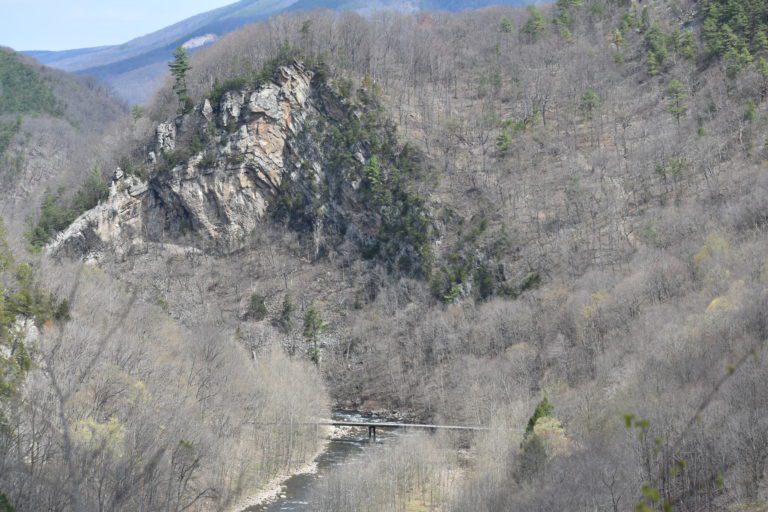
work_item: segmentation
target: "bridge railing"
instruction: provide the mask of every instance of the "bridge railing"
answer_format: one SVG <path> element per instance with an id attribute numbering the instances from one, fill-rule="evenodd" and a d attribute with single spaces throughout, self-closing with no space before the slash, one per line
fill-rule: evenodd
<path id="1" fill-rule="evenodd" d="M 374 422 L 356 421 L 318 420 L 313 423 L 320 425 L 346 427 L 388 428 L 405 428 L 436 430 L 452 430 L 475 431 L 485 431 L 490 430 L 486 427 L 478 426 L 448 425 L 428 424 L 405 423 L 393 422 Z"/>

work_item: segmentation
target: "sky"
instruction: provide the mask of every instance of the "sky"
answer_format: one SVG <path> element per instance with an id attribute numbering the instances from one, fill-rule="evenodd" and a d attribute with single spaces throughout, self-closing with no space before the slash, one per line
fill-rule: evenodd
<path id="1" fill-rule="evenodd" d="M 38 50 L 62 50 L 124 43 L 134 38 L 160 29 L 194 15 L 235 2 L 237 0 L 0 0 L 0 46 L 7 46 L 19 51 Z"/>

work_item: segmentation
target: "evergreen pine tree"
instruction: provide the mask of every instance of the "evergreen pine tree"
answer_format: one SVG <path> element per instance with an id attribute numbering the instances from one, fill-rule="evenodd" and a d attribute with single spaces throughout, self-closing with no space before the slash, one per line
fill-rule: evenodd
<path id="1" fill-rule="evenodd" d="M 304 326 L 303 335 L 306 342 L 312 344 L 308 350 L 309 358 L 317 365 L 320 361 L 320 353 L 318 345 L 318 339 L 320 335 L 324 331 L 326 326 L 322 319 L 318 310 L 312 305 L 307 311 L 304 318 Z"/>
<path id="2" fill-rule="evenodd" d="M 682 40 L 680 46 L 680 53 L 685 59 L 690 60 L 695 60 L 697 52 L 696 44 L 693 32 L 690 30 L 686 30 L 683 34 Z"/>
<path id="3" fill-rule="evenodd" d="M 508 130 L 505 126 L 501 131 L 497 138 L 496 142 L 496 146 L 498 153 L 502 156 L 507 154 L 511 146 L 512 141 Z"/>
<path id="4" fill-rule="evenodd" d="M 601 98 L 599 96 L 594 90 L 588 89 L 582 96 L 579 107 L 579 111 L 585 119 L 592 120 L 594 115 L 600 108 L 602 104 Z"/>
<path id="5" fill-rule="evenodd" d="M 659 74 L 659 64 L 655 53 L 651 52 L 648 55 L 647 66 L 648 72 L 650 76 L 655 76 Z"/>
<path id="6" fill-rule="evenodd" d="M 189 61 L 189 56 L 186 50 L 182 46 L 178 46 L 174 52 L 174 60 L 168 65 L 174 78 L 174 84 L 173 89 L 177 96 L 179 103 L 179 111 L 183 113 L 189 111 L 191 102 L 188 93 L 186 78 L 188 72 L 191 68 Z"/>
<path id="7" fill-rule="evenodd" d="M 683 84 L 678 79 L 673 79 L 670 83 L 667 89 L 668 101 L 668 105 L 667 110 L 673 115 L 679 127 L 681 117 L 686 115 L 688 107 L 685 101 L 688 97 L 688 94 Z"/>
<path id="8" fill-rule="evenodd" d="M 513 30 L 513 24 L 512 22 L 509 18 L 505 17 L 501 20 L 500 28 L 503 33 L 511 33 Z"/>
<path id="9" fill-rule="evenodd" d="M 546 20 L 540 11 L 533 5 L 528 6 L 529 17 L 522 29 L 522 33 L 526 34 L 531 41 L 536 41 L 546 28 Z"/>

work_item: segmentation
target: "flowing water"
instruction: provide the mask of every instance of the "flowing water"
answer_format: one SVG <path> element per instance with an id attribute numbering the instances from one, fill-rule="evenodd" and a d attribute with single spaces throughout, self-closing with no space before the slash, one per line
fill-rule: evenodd
<path id="1" fill-rule="evenodd" d="M 326 449 L 317 459 L 317 472 L 310 474 L 304 474 L 293 476 L 285 482 L 279 500 L 263 506 L 249 508 L 246 512 L 261 512 L 296 511 L 306 512 L 312 510 L 313 497 L 319 490 L 321 480 L 329 474 L 336 466 L 352 464 L 361 459 L 372 450 L 379 450 L 391 445 L 398 437 L 408 434 L 401 430 L 377 429 L 375 441 L 369 440 L 367 427 L 358 429 L 350 429 L 350 433 L 331 440 Z M 391 419 L 345 411 L 334 411 L 333 419 L 343 421 L 387 422 Z"/>

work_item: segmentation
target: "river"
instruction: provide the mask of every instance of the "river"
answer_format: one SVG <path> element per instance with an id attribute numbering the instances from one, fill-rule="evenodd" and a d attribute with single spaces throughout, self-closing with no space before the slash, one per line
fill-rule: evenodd
<path id="1" fill-rule="evenodd" d="M 245 512 L 278 512 L 283 511 L 302 512 L 313 511 L 312 505 L 314 497 L 320 488 L 320 481 L 325 477 L 336 467 L 362 461 L 364 457 L 370 454 L 371 450 L 381 450 L 392 444 L 397 438 L 408 434 L 401 430 L 377 429 L 375 442 L 369 439 L 367 429 L 350 429 L 350 433 L 338 436 L 330 440 L 325 451 L 317 459 L 317 472 L 297 475 L 285 480 L 280 499 L 269 504 L 248 508 Z M 334 411 L 333 419 L 343 421 L 385 422 L 393 419 L 346 411 Z"/>

